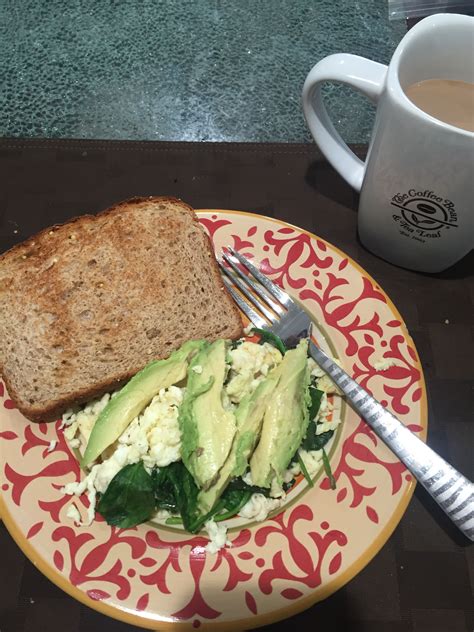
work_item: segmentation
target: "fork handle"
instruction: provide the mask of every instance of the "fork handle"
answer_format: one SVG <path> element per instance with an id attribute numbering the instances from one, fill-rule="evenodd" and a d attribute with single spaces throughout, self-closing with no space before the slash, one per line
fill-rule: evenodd
<path id="1" fill-rule="evenodd" d="M 470 540 L 474 542 L 474 485 L 415 435 L 366 391 L 312 342 L 310 341 L 309 351 L 314 360 L 328 374 L 343 393 L 352 406 L 403 463 L 428 492 L 452 521 Z"/>

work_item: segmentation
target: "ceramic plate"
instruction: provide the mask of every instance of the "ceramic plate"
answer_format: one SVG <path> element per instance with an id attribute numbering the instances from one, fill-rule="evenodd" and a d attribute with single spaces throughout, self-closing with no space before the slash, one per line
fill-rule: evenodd
<path id="1" fill-rule="evenodd" d="M 348 406 L 341 406 L 342 426 L 332 445 L 330 459 L 338 487 L 331 489 L 323 472 L 310 489 L 301 481 L 290 495 L 280 513 L 261 523 L 234 522 L 228 534 L 233 546 L 213 555 L 205 553 L 206 538 L 148 523 L 125 531 L 110 527 L 99 517 L 91 527 L 77 527 L 65 516 L 72 499 L 59 491 L 65 483 L 79 479 L 78 461 L 67 446 L 58 424 L 31 424 L 20 415 L 0 383 L 0 429 L 1 513 L 5 524 L 23 551 L 46 576 L 74 597 L 101 612 L 136 625 L 158 629 L 245 629 L 283 619 L 330 595 L 357 574 L 384 544 L 401 518 L 415 487 L 406 469 Z M 340 359 L 344 368 L 415 432 L 426 436 L 426 397 L 423 376 L 417 353 L 397 310 L 377 283 L 346 255 L 322 239 L 289 224 L 247 213 L 211 210 L 198 213 L 217 250 L 228 244 L 258 261 L 261 269 L 302 303 L 318 325 L 320 343 Z M 380 361 L 388 361 L 389 368 L 383 372 L 373 367 Z M 88 499 L 83 497 L 75 502 L 84 514 Z M 47 451 L 52 439 L 58 440 L 55 450 Z"/>

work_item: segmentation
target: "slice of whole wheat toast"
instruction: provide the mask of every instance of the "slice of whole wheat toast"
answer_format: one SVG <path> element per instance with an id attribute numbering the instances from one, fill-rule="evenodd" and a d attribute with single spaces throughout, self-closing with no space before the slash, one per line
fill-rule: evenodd
<path id="1" fill-rule="evenodd" d="M 192 209 L 181 201 L 173 198 L 151 197 L 125 201 L 95 216 L 85 215 L 43 231 L 0 256 L 0 370 L 11 398 L 26 417 L 34 421 L 47 421 L 57 418 L 71 405 L 85 402 L 121 385 L 152 360 L 166 357 L 188 339 L 238 338 L 242 333 L 241 316 L 222 282 L 209 240 Z"/>

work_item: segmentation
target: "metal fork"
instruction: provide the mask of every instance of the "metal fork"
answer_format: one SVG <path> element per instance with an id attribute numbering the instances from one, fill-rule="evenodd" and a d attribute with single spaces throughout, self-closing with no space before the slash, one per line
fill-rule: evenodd
<path id="1" fill-rule="evenodd" d="M 355 410 L 405 465 L 454 523 L 470 540 L 474 540 L 474 485 L 415 435 L 366 391 L 309 339 L 309 352 L 318 365 L 329 375 Z M 231 247 L 227 247 L 222 253 L 219 263 L 225 284 L 240 309 L 256 327 L 268 330 L 276 334 L 289 346 L 293 346 L 301 338 L 311 336 L 312 321 L 304 310 L 284 291 L 266 276 L 251 262 Z M 239 262 L 246 272 L 239 267 Z"/>

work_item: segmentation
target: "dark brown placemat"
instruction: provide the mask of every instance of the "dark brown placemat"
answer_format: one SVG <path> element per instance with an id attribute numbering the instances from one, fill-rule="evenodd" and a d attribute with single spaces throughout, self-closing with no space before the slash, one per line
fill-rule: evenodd
<path id="1" fill-rule="evenodd" d="M 0 252 L 46 226 L 83 213 L 95 213 L 119 200 L 138 195 L 177 195 L 196 208 L 221 208 L 247 210 L 282 219 L 319 234 L 358 261 L 389 294 L 404 318 L 419 350 L 429 391 L 429 444 L 472 479 L 474 355 L 473 326 L 474 281 L 472 256 L 467 257 L 457 268 L 438 276 L 417 274 L 393 266 L 369 254 L 356 240 L 357 196 L 311 145 L 151 143 L 95 141 L 40 141 L 0 140 Z M 474 582 L 474 552 L 419 488 L 397 530 L 372 562 L 352 581 L 333 596 L 289 620 L 260 629 L 287 630 L 292 625 L 301 629 L 350 630 L 368 632 L 462 632 L 473 630 L 472 589 Z M 131 630 L 135 628 L 108 618 L 76 602 L 41 575 L 23 555 L 2 525 L 0 529 L 0 632 L 58 631 L 82 632 Z"/>

